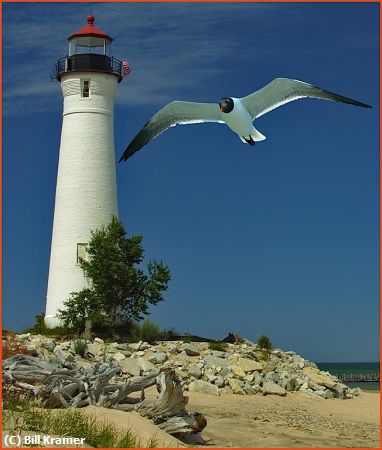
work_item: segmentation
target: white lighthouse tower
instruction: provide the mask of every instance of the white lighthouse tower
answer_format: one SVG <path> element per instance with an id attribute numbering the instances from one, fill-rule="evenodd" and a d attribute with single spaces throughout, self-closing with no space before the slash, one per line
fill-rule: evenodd
<path id="1" fill-rule="evenodd" d="M 117 191 L 116 186 L 113 117 L 114 99 L 118 82 L 122 80 L 122 63 L 111 55 L 112 38 L 94 25 L 94 16 L 88 15 L 86 26 L 69 37 L 69 54 L 56 63 L 56 78 L 60 81 L 64 99 L 63 118 L 58 169 L 52 240 L 47 295 L 45 322 L 48 327 L 60 325 L 56 315 L 72 292 L 78 291 L 88 285 L 78 264 L 79 258 L 86 256 L 86 248 L 93 230 L 110 223 L 113 215 L 118 217 Z"/>

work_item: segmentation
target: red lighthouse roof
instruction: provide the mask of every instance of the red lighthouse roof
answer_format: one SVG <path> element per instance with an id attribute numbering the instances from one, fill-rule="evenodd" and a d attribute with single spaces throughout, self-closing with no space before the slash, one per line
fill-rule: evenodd
<path id="1" fill-rule="evenodd" d="M 95 19 L 93 15 L 88 15 L 87 18 L 87 25 L 70 36 L 69 35 L 68 40 L 70 40 L 77 37 L 96 37 L 105 39 L 110 41 L 110 43 L 113 39 L 108 35 L 100 29 L 95 26 L 94 23 Z"/>

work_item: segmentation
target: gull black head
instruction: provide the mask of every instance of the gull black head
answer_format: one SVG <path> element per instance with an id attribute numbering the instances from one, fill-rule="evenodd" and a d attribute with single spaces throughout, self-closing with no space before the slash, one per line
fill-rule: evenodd
<path id="1" fill-rule="evenodd" d="M 230 113 L 234 108 L 234 102 L 232 98 L 226 97 L 224 97 L 219 101 L 219 105 L 221 112 L 226 113 Z"/>

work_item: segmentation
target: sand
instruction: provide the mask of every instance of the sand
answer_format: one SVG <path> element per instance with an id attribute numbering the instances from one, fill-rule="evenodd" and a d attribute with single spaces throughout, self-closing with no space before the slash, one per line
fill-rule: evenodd
<path id="1" fill-rule="evenodd" d="M 288 393 L 287 397 L 271 396 L 245 396 L 230 394 L 214 396 L 192 392 L 185 392 L 189 399 L 187 410 L 191 412 L 200 412 L 204 414 L 208 423 L 201 435 L 207 446 L 226 447 L 299 448 L 303 447 L 324 448 L 348 448 L 357 447 L 380 448 L 379 435 L 380 411 L 379 392 L 364 392 L 358 397 L 348 400 L 307 398 L 304 394 L 297 392 Z M 125 415 L 133 414 L 110 410 L 102 410 L 101 418 L 130 424 L 132 431 L 137 432 L 145 441 L 154 430 L 159 430 L 157 438 L 168 446 L 169 439 L 173 439 L 172 446 L 183 446 L 180 442 L 160 430 L 134 413 L 137 426 L 130 419 L 126 422 Z M 156 397 L 157 393 L 155 387 L 145 390 L 147 399 Z M 101 409 L 92 407 L 93 412 Z"/>
<path id="2" fill-rule="evenodd" d="M 208 444 L 220 447 L 261 447 L 270 448 L 279 447 L 283 448 L 294 447 L 364 447 L 379 448 L 379 393 L 363 392 L 359 397 L 349 400 L 332 399 L 334 400 L 311 399 L 298 392 L 288 393 L 287 397 L 269 396 L 250 396 L 228 395 L 217 397 L 188 392 L 189 400 L 188 410 L 201 412 L 206 416 L 208 424 L 202 435 Z"/>
<path id="3" fill-rule="evenodd" d="M 284 448 L 308 447 L 319 448 L 352 448 L 357 447 L 380 448 L 379 435 L 379 393 L 363 392 L 359 397 L 349 400 L 328 400 L 308 398 L 299 392 L 289 393 L 286 397 L 272 396 L 243 396 L 231 394 L 214 396 L 192 392 L 186 392 L 189 399 L 187 410 L 191 412 L 202 412 L 209 422 L 201 435 L 207 446 L 215 447 Z M 141 439 L 143 446 L 152 438 L 156 439 L 158 447 L 165 448 L 186 447 L 187 445 L 169 435 L 135 412 L 127 412 L 95 407 L 86 407 L 81 411 L 93 414 L 103 420 L 114 423 L 119 429 L 129 429 Z M 156 389 L 152 387 L 146 391 L 146 398 L 157 397 Z M 201 446 L 195 444 L 191 447 Z"/>
<path id="4" fill-rule="evenodd" d="M 91 406 L 82 409 L 82 411 L 91 415 L 96 415 L 100 420 L 112 423 L 119 429 L 127 430 L 131 430 L 133 434 L 139 438 L 142 446 L 147 446 L 150 442 L 151 438 L 155 440 L 157 447 L 164 448 L 186 447 L 183 443 L 177 439 L 160 429 L 149 420 L 140 416 L 137 412 L 127 412 Z"/>

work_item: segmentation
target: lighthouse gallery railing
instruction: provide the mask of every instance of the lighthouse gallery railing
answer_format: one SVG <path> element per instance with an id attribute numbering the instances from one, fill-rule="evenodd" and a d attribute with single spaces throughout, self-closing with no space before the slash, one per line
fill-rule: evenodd
<path id="1" fill-rule="evenodd" d="M 60 80 L 62 75 L 67 72 L 86 71 L 91 71 L 115 74 L 121 80 L 123 76 L 122 71 L 122 61 L 114 57 L 110 57 L 105 55 L 85 53 L 87 54 L 78 54 L 59 59 L 55 65 L 55 70 L 54 77 L 58 80 Z"/>

